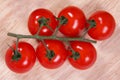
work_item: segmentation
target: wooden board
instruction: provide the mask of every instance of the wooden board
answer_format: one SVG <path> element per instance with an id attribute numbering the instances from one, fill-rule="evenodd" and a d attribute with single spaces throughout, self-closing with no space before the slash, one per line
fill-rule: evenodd
<path id="1" fill-rule="evenodd" d="M 120 80 L 120 0 L 0 0 L 0 48 L 0 80 Z M 86 70 L 78 70 L 74 68 L 70 65 L 68 61 L 65 62 L 60 68 L 52 70 L 50 69 L 46 69 L 41 66 L 38 61 L 36 61 L 35 66 L 29 72 L 22 74 L 17 74 L 9 70 L 5 63 L 5 62 L 4 58 L 6 50 L 8 47 L 7 43 L 8 44 L 12 44 L 12 42 L 16 39 L 8 36 L 7 37 L 7 33 L 10 32 L 18 33 L 23 34 L 30 34 L 27 27 L 27 22 L 29 14 L 34 10 L 38 8 L 45 8 L 51 10 L 57 17 L 57 15 L 61 9 L 62 10 L 64 7 L 72 5 L 73 5 L 78 7 L 82 9 L 84 12 L 87 18 L 94 12 L 98 10 L 105 10 L 111 13 L 114 17 L 116 21 L 116 29 L 112 37 L 104 41 L 100 41 L 96 44 L 94 44 L 97 50 L 97 60 L 95 64 L 90 68 Z M 37 42 L 36 44 L 35 40 L 27 39 L 23 39 L 23 41 L 26 41 L 30 43 L 35 47 L 37 46 Z"/>

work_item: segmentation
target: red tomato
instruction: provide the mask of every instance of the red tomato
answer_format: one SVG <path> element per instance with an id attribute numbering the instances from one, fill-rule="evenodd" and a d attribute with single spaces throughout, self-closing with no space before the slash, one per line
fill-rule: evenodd
<path id="1" fill-rule="evenodd" d="M 60 28 L 60 32 L 64 34 L 65 36 L 72 37 L 78 36 L 81 32 L 85 26 L 86 20 L 85 16 L 82 10 L 78 8 L 73 6 L 70 6 L 65 8 L 59 13 L 58 17 L 61 18 L 59 17 L 63 16 L 68 19 L 68 22 L 62 26 Z"/>
<path id="2" fill-rule="evenodd" d="M 115 21 L 112 15 L 109 13 L 105 11 L 98 11 L 96 12 L 90 16 L 89 20 L 94 20 L 96 22 L 96 26 L 95 27 L 90 29 L 88 33 L 90 36 L 91 37 L 94 39 L 99 40 L 104 40 L 109 38 L 113 33 L 115 29 Z"/>
<path id="3" fill-rule="evenodd" d="M 38 22 L 39 19 L 44 17 L 44 18 L 48 19 L 48 24 L 54 31 L 55 27 L 56 29 L 57 23 L 55 16 L 54 17 L 53 13 L 46 9 L 38 9 L 34 11 L 33 11 L 29 17 L 28 24 L 29 31 L 30 31 L 32 35 L 36 34 L 40 26 L 40 24 Z M 53 32 L 48 28 L 45 26 L 44 25 L 40 31 L 39 35 L 45 36 L 49 36 L 52 35 Z"/>
<path id="4" fill-rule="evenodd" d="M 70 44 L 73 50 L 79 54 L 76 54 L 80 56 L 75 60 L 76 59 L 74 59 L 75 55 L 73 55 L 73 54 L 69 49 L 68 53 L 69 51 L 69 55 L 70 57 L 67 59 L 69 59 L 69 61 L 74 68 L 75 66 L 75 68 L 83 70 L 89 68 L 90 67 L 95 63 L 97 55 L 96 57 L 96 50 L 92 44 L 87 42 L 73 41 L 74 42 L 70 42 Z M 71 57 L 72 56 L 74 56 L 74 57 Z"/>
<path id="5" fill-rule="evenodd" d="M 36 50 L 37 56 L 40 63 L 46 68 L 50 69 L 54 69 L 60 67 L 65 61 L 67 57 L 67 51 L 64 45 L 61 41 L 57 40 L 45 40 L 45 42 L 47 46 L 49 49 L 50 50 L 54 52 L 54 56 L 52 56 L 51 60 L 46 56 L 50 54 L 47 54 L 47 51 L 45 47 L 42 42 L 40 42 Z"/>
<path id="6" fill-rule="evenodd" d="M 17 73 L 23 73 L 29 71 L 33 66 L 35 62 L 36 58 L 35 51 L 33 47 L 28 43 L 24 42 L 19 42 L 18 45 L 18 50 L 21 56 L 22 57 L 18 60 L 17 61 L 12 59 L 12 57 L 14 54 L 12 49 L 10 47 L 7 51 L 5 57 L 5 61 L 10 70 L 11 70 Z M 14 43 L 11 47 L 14 49 L 16 49 L 16 45 Z"/>

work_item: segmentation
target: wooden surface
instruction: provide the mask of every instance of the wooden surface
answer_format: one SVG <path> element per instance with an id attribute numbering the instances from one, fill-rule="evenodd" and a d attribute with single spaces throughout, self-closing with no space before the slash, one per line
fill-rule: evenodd
<path id="1" fill-rule="evenodd" d="M 120 80 L 120 0 L 0 0 L 0 80 Z M 105 10 L 111 13 L 114 17 L 116 21 L 116 29 L 112 37 L 104 41 L 101 41 L 96 44 L 94 44 L 97 50 L 97 60 L 95 64 L 90 68 L 86 70 L 78 70 L 74 68 L 70 65 L 68 61 L 65 62 L 60 68 L 52 70 L 46 69 L 41 66 L 37 60 L 33 68 L 29 72 L 22 74 L 17 74 L 9 70 L 7 66 L 6 67 L 4 58 L 6 50 L 8 48 L 7 44 L 12 44 L 12 43 L 15 39 L 16 38 L 8 37 L 6 33 L 11 32 L 23 34 L 30 34 L 28 31 L 27 26 L 27 22 L 29 14 L 34 10 L 38 8 L 45 8 L 50 10 L 56 15 L 58 14 L 60 10 L 69 5 L 74 5 L 82 9 L 84 12 L 87 18 L 94 12 L 98 10 Z M 28 39 L 23 39 L 23 41 L 25 40 L 28 42 L 29 42 L 35 47 L 37 46 L 37 42 L 36 44 L 35 40 Z"/>

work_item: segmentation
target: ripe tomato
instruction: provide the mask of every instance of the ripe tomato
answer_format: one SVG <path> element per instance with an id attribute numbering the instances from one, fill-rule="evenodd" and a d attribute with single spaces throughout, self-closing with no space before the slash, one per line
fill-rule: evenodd
<path id="1" fill-rule="evenodd" d="M 47 46 L 51 53 L 49 55 L 45 47 L 42 42 L 40 42 L 36 50 L 37 55 L 38 59 L 41 64 L 42 65 L 46 68 L 50 69 L 54 69 L 60 67 L 65 61 L 67 57 L 67 51 L 64 45 L 61 41 L 57 40 L 45 40 L 45 42 Z M 51 59 L 48 58 L 51 57 Z"/>
<path id="2" fill-rule="evenodd" d="M 70 44 L 72 48 L 76 53 L 77 54 L 73 54 L 70 50 L 68 51 L 69 55 L 69 59 L 68 57 L 70 63 L 71 63 L 72 66 L 78 69 L 79 69 L 83 70 L 88 68 L 92 66 L 96 60 L 96 50 L 92 44 L 87 42 L 73 41 L 74 42 L 70 42 Z"/>
<path id="3" fill-rule="evenodd" d="M 89 20 L 94 20 L 96 24 L 96 26 L 95 27 L 90 29 L 88 33 L 90 36 L 91 37 L 94 39 L 99 40 L 104 40 L 109 38 L 113 33 L 115 29 L 115 21 L 112 15 L 109 13 L 105 11 L 98 11 L 96 12 L 90 16 Z"/>
<path id="4" fill-rule="evenodd" d="M 33 66 L 35 62 L 36 58 L 35 51 L 33 47 L 28 43 L 24 42 L 19 42 L 18 45 L 18 50 L 21 56 L 21 58 L 17 60 L 13 60 L 12 58 L 14 54 L 13 50 L 10 48 L 7 50 L 5 57 L 5 61 L 10 70 L 11 70 L 17 73 L 23 73 L 29 71 Z M 16 49 L 16 45 L 14 43 L 11 47 L 15 50 Z"/>
<path id="5" fill-rule="evenodd" d="M 48 19 L 48 22 L 47 22 L 50 27 L 54 30 L 56 28 L 57 24 L 57 22 L 55 16 L 54 17 L 53 13 L 46 9 L 38 9 L 34 11 L 30 14 L 29 18 L 28 23 L 29 32 L 30 31 L 32 35 L 36 34 L 40 26 L 40 25 L 38 21 L 40 19 L 44 17 L 44 18 Z M 52 35 L 53 32 L 47 27 L 45 26 L 43 26 L 39 33 L 39 35 L 45 36 L 49 36 Z"/>
<path id="6" fill-rule="evenodd" d="M 60 32 L 64 34 L 65 36 L 72 37 L 78 36 L 81 32 L 85 26 L 86 20 L 85 16 L 82 10 L 78 8 L 73 6 L 70 6 L 65 8 L 59 13 L 58 17 L 61 18 L 59 17 L 63 16 L 68 19 L 68 22 L 62 26 L 60 28 Z"/>

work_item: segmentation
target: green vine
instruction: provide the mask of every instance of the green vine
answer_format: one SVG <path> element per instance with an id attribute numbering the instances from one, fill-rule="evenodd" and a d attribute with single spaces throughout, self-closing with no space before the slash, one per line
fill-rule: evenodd
<path id="1" fill-rule="evenodd" d="M 17 38 L 16 45 L 16 50 L 13 50 L 14 54 L 12 58 L 14 60 L 18 60 L 22 57 L 21 56 L 18 50 L 18 43 L 20 39 L 25 38 L 29 38 L 34 39 L 41 40 L 45 47 L 47 51 L 47 54 L 46 55 L 50 61 L 55 55 L 54 52 L 47 47 L 45 42 L 43 41 L 46 39 L 60 40 L 65 42 L 74 41 L 80 41 L 87 42 L 96 43 L 96 41 L 88 39 L 85 38 L 85 36 L 89 30 L 89 29 L 93 28 L 96 24 L 95 21 L 91 20 L 92 21 L 88 21 L 88 22 L 90 25 L 84 32 L 82 36 L 80 37 L 73 37 L 75 38 L 71 37 L 73 38 L 69 37 L 60 37 L 56 36 L 57 33 L 60 27 L 68 22 L 68 19 L 63 16 L 62 15 L 61 17 L 56 19 L 59 20 L 59 23 L 57 27 L 54 31 L 52 35 L 50 36 L 43 36 L 39 35 L 39 33 L 42 27 L 44 26 L 48 27 L 52 32 L 53 30 L 49 25 L 48 23 L 49 21 L 50 20 L 44 17 L 40 18 L 38 21 L 40 28 L 39 26 L 38 32 L 34 35 L 24 35 L 12 33 L 9 33 L 6 35 Z M 71 51 L 73 55 L 70 57 L 73 57 L 75 60 L 79 57 L 81 56 L 70 47 L 72 51 Z"/>

